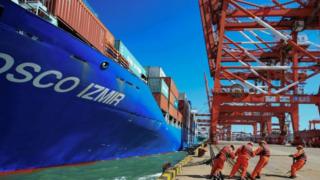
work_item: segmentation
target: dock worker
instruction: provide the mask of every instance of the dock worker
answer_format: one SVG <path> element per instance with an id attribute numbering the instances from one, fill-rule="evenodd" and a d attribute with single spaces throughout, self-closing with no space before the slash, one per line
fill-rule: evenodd
<path id="1" fill-rule="evenodd" d="M 228 146 L 224 146 L 215 157 L 214 161 L 212 163 L 212 167 L 211 171 L 210 178 L 214 178 L 213 179 L 217 178 L 222 175 L 221 172 L 223 170 L 225 161 L 229 158 L 234 159 L 235 157 L 234 149 L 235 151 L 235 149 L 233 145 L 226 145 Z"/>
<path id="2" fill-rule="evenodd" d="M 241 168 L 242 172 L 241 173 L 241 180 L 244 180 L 246 175 L 247 170 L 249 163 L 249 159 L 253 157 L 254 156 L 253 149 L 253 144 L 254 143 L 250 142 L 245 145 L 240 146 L 236 151 L 235 155 L 237 156 L 237 159 L 235 164 L 234 165 L 230 174 L 230 178 L 233 178 L 237 171 Z"/>
<path id="3" fill-rule="evenodd" d="M 302 145 L 300 145 L 296 147 L 297 151 L 295 154 L 290 155 L 288 156 L 293 158 L 293 163 L 291 167 L 291 175 L 292 176 L 288 177 L 293 179 L 297 177 L 296 174 L 296 172 L 302 168 L 305 164 L 307 160 L 307 157 L 305 153 L 304 149 Z"/>
<path id="4" fill-rule="evenodd" d="M 261 156 L 258 162 L 251 175 L 251 177 L 253 180 L 258 179 L 260 179 L 261 172 L 264 167 L 268 164 L 270 156 L 270 149 L 266 141 L 263 140 L 259 142 L 259 146 L 254 152 L 255 157 L 257 155 Z"/>

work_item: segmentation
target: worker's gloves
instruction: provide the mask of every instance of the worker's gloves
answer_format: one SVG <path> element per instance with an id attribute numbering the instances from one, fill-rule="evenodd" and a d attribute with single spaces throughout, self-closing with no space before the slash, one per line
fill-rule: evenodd
<path id="1" fill-rule="evenodd" d="M 293 157 L 293 155 L 289 155 L 289 157 Z"/>

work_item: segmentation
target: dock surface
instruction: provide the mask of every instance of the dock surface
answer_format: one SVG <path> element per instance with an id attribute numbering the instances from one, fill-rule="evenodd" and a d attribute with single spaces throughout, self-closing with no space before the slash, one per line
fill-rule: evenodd
<path id="1" fill-rule="evenodd" d="M 271 156 L 268 165 L 263 169 L 261 179 L 264 180 L 276 180 L 289 179 L 290 173 L 290 169 L 292 162 L 292 158 L 284 155 L 292 154 L 296 152 L 296 148 L 291 146 L 275 145 L 270 145 L 271 154 L 277 156 Z M 208 147 L 207 146 L 207 153 L 202 157 L 194 157 L 186 166 L 182 168 L 182 174 L 178 175 L 175 179 L 182 180 L 207 179 L 208 175 L 209 175 L 211 170 L 211 166 L 206 164 L 196 165 L 198 163 L 210 158 Z M 306 165 L 297 173 L 297 180 L 320 180 L 320 148 L 304 148 L 308 158 Z M 258 155 L 257 157 L 250 159 L 248 171 L 250 175 L 259 159 Z M 216 147 L 221 148 L 228 144 L 235 144 L 235 149 L 246 142 L 220 142 L 220 144 Z M 223 174 L 228 176 L 232 168 L 230 164 L 226 161 Z M 217 148 L 213 148 L 215 154 L 219 153 L 218 152 Z M 254 149 L 258 147 L 258 144 L 254 144 Z M 278 156 L 283 154 L 284 156 Z M 189 166 L 193 164 L 193 166 Z"/>

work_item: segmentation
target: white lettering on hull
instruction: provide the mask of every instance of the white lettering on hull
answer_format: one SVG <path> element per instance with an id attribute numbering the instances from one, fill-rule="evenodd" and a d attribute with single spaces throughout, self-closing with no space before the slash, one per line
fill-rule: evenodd
<path id="1" fill-rule="evenodd" d="M 0 63 L 0 74 L 8 73 L 4 77 L 9 81 L 15 83 L 26 83 L 32 80 L 32 85 L 37 88 L 41 88 L 43 89 L 53 87 L 53 90 L 58 93 L 65 93 L 70 92 L 78 87 L 80 83 L 80 78 L 72 76 L 64 78 L 62 72 L 55 70 L 50 70 L 41 72 L 41 66 L 35 63 L 29 62 L 22 63 L 17 65 L 14 72 L 7 72 L 13 67 L 15 62 L 13 57 L 7 54 L 0 52 L 0 62 L 4 60 L 4 65 L 1 65 L 3 63 Z M 94 83 L 93 82 L 77 94 L 77 97 L 83 99 L 97 102 L 110 105 L 117 106 L 125 97 L 125 95 L 121 93 L 102 86 Z M 39 72 L 41 74 L 34 75 Z M 56 80 L 52 80 L 53 76 Z M 51 77 L 50 79 L 47 77 Z"/>
<path id="2" fill-rule="evenodd" d="M 84 99 L 95 101 L 101 103 L 108 104 L 116 106 L 120 101 L 124 99 L 125 95 L 114 90 L 110 91 L 110 89 L 104 87 L 93 83 L 90 84 L 90 85 L 86 87 L 83 91 L 80 92 L 77 96 Z"/>
<path id="3" fill-rule="evenodd" d="M 46 71 L 40 74 L 33 80 L 33 84 L 35 87 L 42 88 L 48 88 L 54 85 L 54 83 L 50 82 L 45 84 L 41 83 L 41 80 L 47 76 L 52 75 L 50 76 L 54 75 L 58 81 L 59 80 L 63 77 L 63 76 L 61 72 L 53 70 L 48 70 L 50 71 Z"/>

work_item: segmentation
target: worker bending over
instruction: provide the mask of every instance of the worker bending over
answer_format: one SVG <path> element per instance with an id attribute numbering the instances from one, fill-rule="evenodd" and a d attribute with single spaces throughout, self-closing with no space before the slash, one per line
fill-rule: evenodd
<path id="1" fill-rule="evenodd" d="M 297 152 L 295 154 L 291 155 L 289 155 L 289 157 L 293 157 L 293 163 L 291 167 L 291 174 L 290 178 L 294 179 L 295 177 L 296 179 L 296 172 L 302 168 L 305 164 L 307 160 L 307 157 L 305 153 L 302 145 L 298 145 L 300 146 L 297 146 Z"/>
<path id="2" fill-rule="evenodd" d="M 270 157 L 270 149 L 266 142 L 267 141 L 262 141 L 259 143 L 259 147 L 254 151 L 254 155 L 259 155 L 260 157 L 260 158 L 256 166 L 251 175 L 251 178 L 254 180 L 257 178 L 258 179 L 260 179 L 261 172 L 263 168 L 267 165 Z"/>
<path id="3" fill-rule="evenodd" d="M 245 179 L 246 172 L 249 164 L 249 159 L 254 156 L 252 148 L 254 143 L 250 142 L 245 145 L 243 145 L 237 149 L 235 154 L 237 157 L 236 163 L 234 165 L 232 170 L 230 174 L 230 178 L 234 177 L 234 176 L 239 169 L 241 168 L 242 172 L 241 175 L 241 179 Z"/>
<path id="4" fill-rule="evenodd" d="M 235 157 L 234 149 L 235 151 L 235 149 L 233 145 L 226 145 L 228 146 L 224 146 L 219 152 L 212 163 L 212 167 L 211 171 L 210 178 L 218 178 L 221 173 L 222 169 L 223 171 L 225 160 L 226 162 L 227 158 L 231 158 L 234 159 Z"/>

